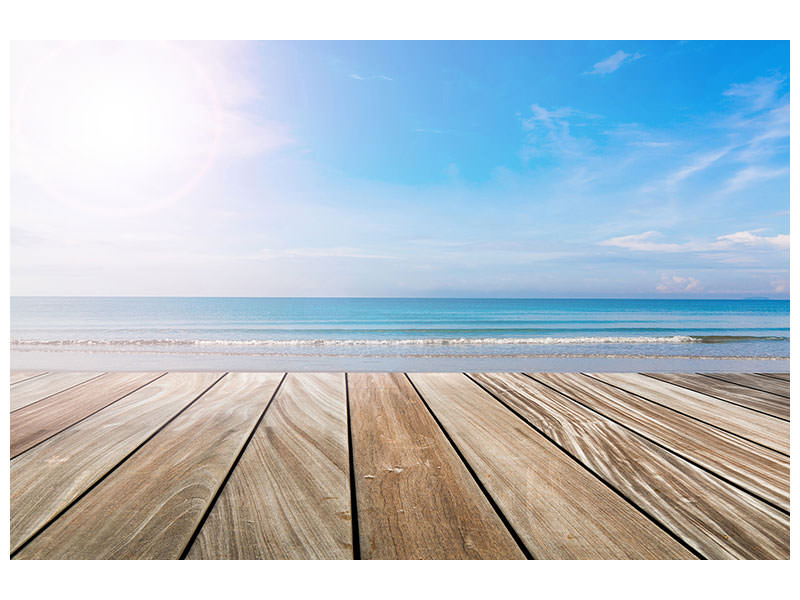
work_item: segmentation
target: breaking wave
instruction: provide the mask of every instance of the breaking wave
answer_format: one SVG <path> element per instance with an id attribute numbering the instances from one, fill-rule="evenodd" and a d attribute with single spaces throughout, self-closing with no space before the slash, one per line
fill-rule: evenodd
<path id="1" fill-rule="evenodd" d="M 702 336 L 674 335 L 672 336 L 611 336 L 499 338 L 424 338 L 402 339 L 304 339 L 282 340 L 271 339 L 231 340 L 131 339 L 104 340 L 88 339 L 38 340 L 14 339 L 11 343 L 15 346 L 220 346 L 243 347 L 306 346 L 454 346 L 471 345 L 494 346 L 527 345 L 545 346 L 550 345 L 669 344 L 703 343 L 712 344 L 747 341 L 776 341 L 789 339 L 781 336 Z"/>

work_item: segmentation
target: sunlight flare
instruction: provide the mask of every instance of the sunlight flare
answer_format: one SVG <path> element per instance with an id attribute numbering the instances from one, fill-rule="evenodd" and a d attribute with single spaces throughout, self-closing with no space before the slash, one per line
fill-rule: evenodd
<path id="1" fill-rule="evenodd" d="M 61 44 L 39 59 L 31 57 L 27 77 L 14 105 L 13 126 L 21 169 L 34 181 L 60 200 L 88 212 L 106 214 L 134 214 L 152 210 L 183 196 L 200 180 L 215 158 L 220 131 L 220 110 L 215 87 L 202 66 L 186 51 L 175 44 L 154 42 L 128 42 L 98 45 L 91 43 Z"/>

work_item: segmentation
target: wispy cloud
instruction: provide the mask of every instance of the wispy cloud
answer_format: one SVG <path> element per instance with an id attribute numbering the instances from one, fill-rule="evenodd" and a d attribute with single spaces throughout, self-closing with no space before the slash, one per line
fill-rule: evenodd
<path id="1" fill-rule="evenodd" d="M 730 193 L 738 191 L 755 182 L 768 180 L 780 177 L 789 174 L 789 167 L 772 168 L 759 166 L 749 166 L 737 172 L 734 176 L 730 178 L 724 192 Z"/>
<path id="2" fill-rule="evenodd" d="M 790 105 L 788 99 L 782 99 L 778 104 L 753 116 L 745 117 L 739 114 L 729 122 L 729 127 L 732 132 L 748 136 L 736 151 L 735 158 L 741 162 L 749 162 L 768 161 L 776 154 L 788 148 L 790 122 Z"/>
<path id="3" fill-rule="evenodd" d="M 619 69 L 623 64 L 643 58 L 645 55 L 638 52 L 631 54 L 620 50 L 609 57 L 594 64 L 592 71 L 587 71 L 586 74 L 599 74 L 603 75 L 612 73 Z"/>
<path id="4" fill-rule="evenodd" d="M 726 147 L 697 155 L 688 163 L 667 176 L 664 181 L 669 185 L 676 185 L 689 177 L 710 167 L 716 163 L 731 151 L 731 147 Z"/>
<path id="5" fill-rule="evenodd" d="M 773 103 L 776 99 L 784 83 L 785 78 L 778 75 L 768 77 L 761 77 L 747 83 L 734 83 L 723 93 L 725 96 L 743 99 L 748 104 L 750 109 L 754 111 L 762 110 Z"/>
<path id="6" fill-rule="evenodd" d="M 361 81 L 372 80 L 381 80 L 392 81 L 393 79 L 385 75 L 377 74 L 379 75 L 374 75 L 366 76 L 353 73 L 347 76 L 352 79 Z"/>
<path id="7" fill-rule="evenodd" d="M 541 153 L 546 150 L 553 154 L 571 156 L 580 156 L 591 144 L 589 140 L 573 136 L 571 132 L 571 117 L 590 117 L 594 115 L 586 115 L 569 107 L 564 107 L 551 110 L 533 103 L 530 108 L 532 113 L 529 117 L 521 119 L 523 129 L 528 132 L 526 146 L 523 150 L 523 155 L 526 159 Z"/>
<path id="8" fill-rule="evenodd" d="M 681 250 L 681 245 L 673 243 L 666 243 L 655 241 L 663 235 L 656 231 L 648 231 L 643 233 L 617 237 L 599 242 L 599 245 L 606 246 L 612 246 L 630 250 L 650 252 L 654 251 L 661 252 L 675 252 Z"/>
<path id="9" fill-rule="evenodd" d="M 615 247 L 642 252 L 705 252 L 730 250 L 745 247 L 756 247 L 772 249 L 785 250 L 789 248 L 790 240 L 789 235 L 783 234 L 772 236 L 765 236 L 759 235 L 760 230 L 750 230 L 719 236 L 713 241 L 692 241 L 680 243 L 671 243 L 658 241 L 663 235 L 656 231 L 649 231 L 638 234 L 616 237 L 599 242 L 598 245 Z"/>
<path id="10" fill-rule="evenodd" d="M 631 142 L 631 145 L 644 147 L 651 148 L 664 148 L 669 147 L 674 144 L 670 142 L 648 141 L 638 141 L 636 142 Z"/>
<path id="11" fill-rule="evenodd" d="M 725 116 L 709 118 L 702 137 L 693 150 L 685 141 L 678 146 L 685 155 L 672 154 L 676 161 L 663 170 L 659 167 L 653 170 L 653 179 L 639 188 L 641 193 L 663 192 L 673 195 L 680 193 L 678 186 L 688 184 L 687 180 L 714 168 L 704 184 L 713 183 L 715 188 L 714 196 L 719 197 L 738 191 L 753 184 L 786 175 L 788 170 L 789 118 L 790 107 L 788 93 L 781 95 L 785 83 L 783 77 L 777 75 L 770 77 L 763 77 L 747 83 L 731 84 L 722 94 L 738 99 Z M 631 135 L 637 128 L 619 128 L 614 132 L 621 135 Z M 665 173 L 659 178 L 658 171 Z"/>

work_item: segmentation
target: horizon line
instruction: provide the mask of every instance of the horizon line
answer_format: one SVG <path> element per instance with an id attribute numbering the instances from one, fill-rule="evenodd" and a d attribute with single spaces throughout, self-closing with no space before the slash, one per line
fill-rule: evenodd
<path id="1" fill-rule="evenodd" d="M 137 298 L 149 299 L 160 298 L 209 299 L 312 299 L 405 300 L 549 300 L 696 300 L 751 300 L 790 301 L 790 297 L 774 297 L 757 295 L 745 296 L 699 297 L 672 296 L 668 297 L 662 296 L 655 297 L 651 296 L 560 296 L 556 297 L 528 296 L 362 296 L 230 296 L 204 295 L 58 295 L 37 294 L 33 295 L 10 295 L 9 298 Z"/>

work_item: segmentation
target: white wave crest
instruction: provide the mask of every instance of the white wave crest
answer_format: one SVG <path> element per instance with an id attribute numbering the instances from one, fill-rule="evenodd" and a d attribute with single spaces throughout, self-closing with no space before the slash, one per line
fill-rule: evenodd
<path id="1" fill-rule="evenodd" d="M 576 337 L 490 338 L 426 338 L 404 339 L 352 339 L 238 340 L 189 340 L 167 339 L 103 340 L 79 339 L 55 340 L 12 340 L 12 346 L 233 346 L 262 346 L 266 347 L 277 346 L 400 346 L 523 345 L 586 345 L 609 344 L 678 344 L 698 342 L 702 340 L 691 336 L 675 335 L 673 336 L 630 336 L 624 337 L 610 336 Z"/>

